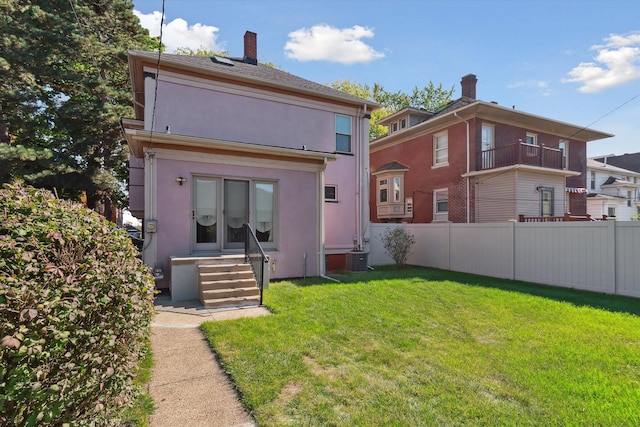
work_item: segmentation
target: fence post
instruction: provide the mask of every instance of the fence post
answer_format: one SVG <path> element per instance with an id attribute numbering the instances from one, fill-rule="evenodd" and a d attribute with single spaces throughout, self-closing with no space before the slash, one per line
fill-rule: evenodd
<path id="1" fill-rule="evenodd" d="M 610 240 L 612 243 L 612 251 L 611 249 L 612 257 L 613 285 L 613 293 L 616 294 L 618 293 L 618 285 L 619 275 L 617 269 L 617 250 L 616 233 L 617 235 L 616 225 L 617 221 L 607 221 L 608 229 L 610 236 Z"/>

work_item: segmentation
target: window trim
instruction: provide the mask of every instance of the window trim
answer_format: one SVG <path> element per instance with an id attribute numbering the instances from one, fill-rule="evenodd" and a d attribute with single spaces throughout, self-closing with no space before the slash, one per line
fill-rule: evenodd
<path id="1" fill-rule="evenodd" d="M 389 177 L 384 177 L 386 178 L 378 178 L 377 181 L 377 203 L 380 204 L 384 204 L 389 203 L 389 198 L 388 183 Z M 386 190 L 385 194 L 387 199 L 383 201 L 381 196 L 382 194 L 382 189 Z"/>
<path id="2" fill-rule="evenodd" d="M 334 122 L 335 128 L 336 140 L 336 144 L 335 148 L 337 153 L 342 153 L 351 154 L 353 153 L 352 140 L 352 131 L 353 125 L 351 116 L 336 114 Z M 338 118 L 345 118 L 349 120 L 349 134 L 338 132 Z M 348 151 L 343 150 L 339 149 L 338 144 L 338 136 L 348 136 Z"/>
<path id="3" fill-rule="evenodd" d="M 530 145 L 534 145 L 538 146 L 538 135 L 530 132 L 527 132 L 525 136 L 525 143 Z M 531 137 L 533 141 L 532 143 L 528 142 L 528 139 Z"/>
<path id="4" fill-rule="evenodd" d="M 540 217 L 550 216 L 554 216 L 555 201 L 554 188 L 555 187 L 551 187 L 539 186 L 540 198 Z M 545 193 L 550 193 L 551 197 L 550 212 L 548 215 L 545 215 L 544 210 L 544 197 Z"/>
<path id="5" fill-rule="evenodd" d="M 565 170 L 569 169 L 569 142 L 566 140 L 559 140 L 558 148 L 561 150 L 562 154 L 562 169 Z M 562 147 L 564 144 L 564 150 Z"/>
<path id="6" fill-rule="evenodd" d="M 254 210 L 257 216 L 258 209 L 257 192 L 257 184 L 271 184 L 273 187 L 273 193 L 272 208 L 273 222 L 271 226 L 271 234 L 273 238 L 271 242 L 265 241 L 261 241 L 260 244 L 265 250 L 277 250 L 279 239 L 279 230 L 278 226 L 279 222 L 279 211 L 278 207 L 279 193 L 279 184 L 277 180 L 259 179 L 250 179 L 250 190 L 253 194 L 253 208 L 251 206 L 249 208 Z M 250 213 L 250 221 L 257 235 L 258 234 L 257 225 L 257 218 Z"/>
<path id="7" fill-rule="evenodd" d="M 433 135 L 433 167 L 448 166 L 448 131 L 443 131 Z M 439 139 L 445 137 L 446 137 L 447 144 L 446 148 L 438 148 Z M 445 159 L 441 161 L 438 161 L 438 152 L 443 150 L 447 150 L 447 154 Z"/>
<path id="8" fill-rule="evenodd" d="M 449 217 L 448 215 L 449 211 L 449 194 L 448 188 L 433 189 L 433 221 L 448 221 Z M 439 210 L 438 195 L 446 192 L 446 199 L 447 207 L 446 211 L 444 210 Z M 442 218 L 445 216 L 446 214 L 446 218 Z"/>
<path id="9" fill-rule="evenodd" d="M 338 203 L 338 186 L 334 184 L 325 184 L 324 189 L 324 201 L 330 203 Z M 329 188 L 333 188 L 334 192 L 334 197 L 332 198 L 327 198 L 327 189 Z"/>

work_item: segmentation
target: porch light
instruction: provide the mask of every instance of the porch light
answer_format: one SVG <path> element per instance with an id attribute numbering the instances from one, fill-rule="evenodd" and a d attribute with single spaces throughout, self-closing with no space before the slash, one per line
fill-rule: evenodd
<path id="1" fill-rule="evenodd" d="M 180 186 L 184 185 L 182 184 L 187 181 L 187 179 L 181 176 L 180 176 L 176 178 L 176 180 L 179 184 Z"/>

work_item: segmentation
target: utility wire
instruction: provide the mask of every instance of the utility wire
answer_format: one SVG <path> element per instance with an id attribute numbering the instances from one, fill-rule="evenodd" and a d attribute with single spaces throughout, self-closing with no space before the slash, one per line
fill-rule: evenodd
<path id="1" fill-rule="evenodd" d="M 591 127 L 592 125 L 615 112 L 616 111 L 637 98 L 640 97 L 640 92 L 629 99 L 600 117 L 579 130 L 567 138 L 569 139 L 581 132 Z"/>
<path id="2" fill-rule="evenodd" d="M 163 28 L 164 19 L 165 15 L 165 0 L 162 0 L 162 6 L 160 28 L 159 41 L 158 50 L 158 54 L 156 66 L 155 87 L 153 105 L 151 123 L 151 127 L 149 139 L 150 149 L 152 150 L 153 139 L 153 135 L 155 123 L 157 101 L 158 87 L 159 70 L 161 58 L 162 50 Z"/>

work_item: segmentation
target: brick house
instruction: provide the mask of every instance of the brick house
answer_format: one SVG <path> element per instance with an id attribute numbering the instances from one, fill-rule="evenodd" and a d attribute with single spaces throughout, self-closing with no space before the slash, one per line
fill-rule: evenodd
<path id="1" fill-rule="evenodd" d="M 435 112 L 412 108 L 402 110 L 379 122 L 389 128 L 388 135 L 370 142 L 371 192 L 370 203 L 371 221 L 376 222 L 404 222 L 425 223 L 443 221 L 462 223 L 475 223 L 515 220 L 519 215 L 538 216 L 586 215 L 586 142 L 613 136 L 612 135 L 505 107 L 476 99 L 476 76 L 470 73 L 461 79 L 462 96 Z"/>

